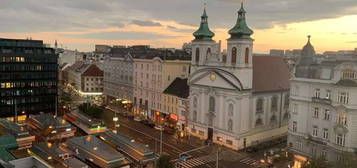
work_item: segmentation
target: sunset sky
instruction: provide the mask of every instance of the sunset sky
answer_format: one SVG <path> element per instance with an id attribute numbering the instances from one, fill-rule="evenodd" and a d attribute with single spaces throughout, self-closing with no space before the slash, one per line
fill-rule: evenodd
<path id="1" fill-rule="evenodd" d="M 81 51 L 93 51 L 95 44 L 122 45 L 146 44 L 156 47 L 170 47 L 181 48 L 182 44 L 193 39 L 192 33 L 198 28 L 204 4 L 204 0 L 0 0 L 0 38 L 21 38 L 32 37 L 32 39 L 39 39 L 52 44 L 56 40 L 64 47 L 71 49 L 77 49 Z M 253 36 L 255 40 L 254 50 L 258 53 L 266 52 L 272 49 L 289 49 L 302 48 L 307 39 L 307 35 L 312 35 L 312 42 L 318 52 L 333 50 L 349 50 L 357 48 L 357 0 L 245 0 L 244 2 L 247 13 L 247 23 L 255 32 Z M 222 40 L 223 45 L 228 37 L 227 31 L 235 24 L 241 0 L 207 0 L 207 9 L 209 25 L 212 31 L 216 33 L 215 40 Z"/>

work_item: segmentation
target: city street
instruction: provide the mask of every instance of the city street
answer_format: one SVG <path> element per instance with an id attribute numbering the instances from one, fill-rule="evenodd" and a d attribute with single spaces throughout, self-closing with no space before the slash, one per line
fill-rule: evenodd
<path id="1" fill-rule="evenodd" d="M 156 130 L 145 125 L 141 123 L 120 115 L 118 114 L 119 121 L 120 127 L 116 130 L 119 132 L 129 136 L 135 140 L 147 145 L 153 150 L 158 153 L 160 152 L 160 131 Z M 163 147 L 162 151 L 170 156 L 173 160 L 178 161 L 178 157 L 180 153 L 204 146 L 202 141 L 194 137 L 190 137 L 190 139 L 178 139 L 173 135 L 168 135 L 163 132 Z M 216 167 L 217 153 L 217 145 L 213 145 L 196 151 L 188 153 L 193 157 L 181 165 L 184 168 L 194 167 L 203 168 L 211 168 Z M 248 168 L 252 167 L 252 162 L 258 162 L 256 160 L 246 154 L 242 152 L 239 153 L 235 151 L 230 150 L 226 148 L 222 148 L 219 155 L 219 167 L 224 168 L 240 167 L 244 168 Z M 114 115 L 113 111 L 106 109 L 102 118 L 109 128 L 113 128 L 114 126 L 112 119 Z"/>
<path id="2" fill-rule="evenodd" d="M 183 168 L 197 167 L 198 168 L 211 168 L 216 167 L 217 151 L 218 145 L 213 145 L 204 147 L 204 141 L 194 137 L 184 138 L 178 138 L 175 134 L 170 135 L 163 133 L 162 154 L 168 154 L 175 163 L 179 162 L 179 154 L 188 151 L 198 148 L 203 148 L 189 153 L 191 158 L 184 162 L 180 162 L 180 166 Z M 120 125 L 117 131 L 126 135 L 141 143 L 149 146 L 154 151 L 159 154 L 160 152 L 160 131 L 133 120 L 120 114 L 126 110 L 121 108 L 119 113 L 118 109 L 104 109 L 104 113 L 100 119 L 104 121 L 108 128 L 113 129 L 114 125 L 113 119 L 114 115 L 114 111 L 117 111 L 118 123 Z M 224 147 L 220 147 L 219 160 L 219 168 L 230 168 L 234 167 L 245 168 L 250 168 L 259 167 L 259 160 L 264 157 L 264 151 L 259 151 L 253 155 L 242 151 L 234 151 Z M 76 101 L 71 105 L 76 106 L 80 102 L 82 98 L 75 94 L 71 94 Z"/>

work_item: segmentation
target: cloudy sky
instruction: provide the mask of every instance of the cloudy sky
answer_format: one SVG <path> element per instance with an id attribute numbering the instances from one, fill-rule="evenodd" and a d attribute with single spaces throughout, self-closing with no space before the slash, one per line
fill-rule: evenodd
<path id="1" fill-rule="evenodd" d="M 57 40 L 64 47 L 86 51 L 94 50 L 94 44 L 122 45 L 148 44 L 154 47 L 171 47 L 180 48 L 184 42 L 188 42 L 193 39 L 192 34 L 198 27 L 203 8 L 204 0 L 0 0 L 0 37 L 13 38 L 22 38 L 31 37 L 35 39 L 40 39 L 52 44 Z M 244 0 L 248 24 L 256 33 L 252 36 L 255 40 L 255 52 L 265 52 L 272 48 L 283 49 L 301 48 L 306 42 L 306 36 L 310 34 L 315 48 L 320 52 L 329 50 L 350 49 L 357 48 L 357 0 Z M 228 38 L 227 30 L 234 26 L 241 0 L 207 0 L 207 8 L 210 28 L 216 33 L 215 40 L 224 40 Z"/>

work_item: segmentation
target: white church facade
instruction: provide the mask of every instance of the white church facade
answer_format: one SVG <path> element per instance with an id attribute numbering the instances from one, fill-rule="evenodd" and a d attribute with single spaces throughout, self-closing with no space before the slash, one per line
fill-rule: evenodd
<path id="1" fill-rule="evenodd" d="M 211 38 L 215 35 L 208 27 L 208 17 L 205 9 L 201 19 L 200 29 L 193 33 L 195 38 L 192 42 L 192 53 L 191 72 L 188 81 L 190 88 L 189 130 L 191 135 L 238 150 L 261 143 L 286 136 L 287 132 L 287 126 L 289 115 L 289 80 L 290 76 L 288 67 L 281 57 L 271 56 L 253 56 L 253 44 L 254 40 L 250 37 L 254 32 L 246 25 L 245 11 L 242 4 L 242 6 L 238 13 L 237 24 L 228 32 L 231 36 L 227 41 L 227 54 L 222 54 L 221 49 L 221 44 L 216 42 Z"/>

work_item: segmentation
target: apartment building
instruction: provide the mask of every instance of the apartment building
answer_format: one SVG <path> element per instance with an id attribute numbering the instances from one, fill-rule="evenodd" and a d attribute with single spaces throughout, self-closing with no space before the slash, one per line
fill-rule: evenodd
<path id="1" fill-rule="evenodd" d="M 134 100 L 135 112 L 145 118 L 148 118 L 158 120 L 158 118 L 165 118 L 169 113 L 167 107 L 165 103 L 167 101 L 163 95 L 163 91 L 178 77 L 187 78 L 189 74 L 190 65 L 190 61 L 184 60 L 170 60 L 158 57 L 155 57 L 151 59 L 134 59 Z M 158 116 L 160 117 L 154 117 L 154 115 Z"/>
<path id="2" fill-rule="evenodd" d="M 346 154 L 351 154 L 356 151 L 357 145 L 357 112 L 357 62 L 353 61 L 317 61 L 314 48 L 311 44 L 309 36 L 308 42 L 304 47 L 301 55 L 295 68 L 294 75 L 291 81 L 291 92 L 290 105 L 291 117 L 289 121 L 289 128 L 288 145 L 290 149 L 295 155 L 296 160 L 295 164 L 296 168 L 309 158 L 323 156 L 330 161 L 335 161 L 341 159 Z"/>

